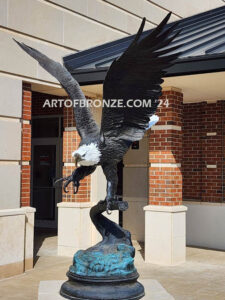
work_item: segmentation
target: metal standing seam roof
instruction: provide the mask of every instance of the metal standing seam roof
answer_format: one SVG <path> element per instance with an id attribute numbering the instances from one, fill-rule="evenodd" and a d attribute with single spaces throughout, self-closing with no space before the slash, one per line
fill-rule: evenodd
<path id="1" fill-rule="evenodd" d="M 176 51 L 183 51 L 173 66 L 167 69 L 166 77 L 173 76 L 221 71 L 225 71 L 225 5 L 218 8 L 183 19 L 167 24 L 168 29 L 173 23 L 178 23 L 176 30 L 182 30 L 178 37 L 171 43 L 169 47 L 177 45 L 183 45 Z M 119 57 L 129 46 L 135 35 L 131 35 L 96 47 L 66 56 L 63 59 L 65 67 L 73 74 L 80 84 L 102 83 L 109 67 L 115 58 Z M 142 37 L 143 38 L 154 29 L 143 32 Z"/>

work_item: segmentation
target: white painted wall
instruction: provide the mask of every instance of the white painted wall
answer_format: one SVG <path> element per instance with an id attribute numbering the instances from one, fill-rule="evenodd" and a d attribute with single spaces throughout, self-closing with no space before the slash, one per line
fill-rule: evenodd
<path id="1" fill-rule="evenodd" d="M 18 165 L 12 165 L 8 162 L 3 165 L 4 164 L 0 164 L 0 210 L 2 209 L 6 209 L 19 208 L 20 206 L 20 175 L 21 167 Z"/>
<path id="2" fill-rule="evenodd" d="M 224 5 L 224 2 L 221 0 L 200 0 L 196 1 L 192 0 L 191 1 L 187 0 L 172 0 L 168 1 L 162 0 L 152 0 L 151 2 L 155 4 L 163 7 L 167 9 L 172 11 L 178 15 L 182 17 L 186 17 L 206 11 Z"/>
<path id="3" fill-rule="evenodd" d="M 20 160 L 21 156 L 21 123 L 17 120 L 16 119 L 4 118 L 6 119 L 0 118 L 0 135 L 1 139 L 0 148 L 0 159 L 3 160 L 12 160 L 16 161 Z"/>
<path id="4" fill-rule="evenodd" d="M 0 97 L 0 116 L 6 116 L 10 117 L 21 118 L 22 110 L 22 81 L 5 76 L 0 76 L 0 92 L 1 90 Z"/>
<path id="5" fill-rule="evenodd" d="M 6 76 L 0 76 L 0 150 L 0 209 L 20 208 L 20 167 L 19 162 L 21 158 L 21 124 L 20 120 L 22 111 L 22 81 Z"/>
<path id="6" fill-rule="evenodd" d="M 187 245 L 194 246 L 204 247 L 222 250 L 225 250 L 225 205 L 223 204 L 215 203 L 187 202 L 185 200 L 184 205 L 188 207 L 187 216 Z"/>

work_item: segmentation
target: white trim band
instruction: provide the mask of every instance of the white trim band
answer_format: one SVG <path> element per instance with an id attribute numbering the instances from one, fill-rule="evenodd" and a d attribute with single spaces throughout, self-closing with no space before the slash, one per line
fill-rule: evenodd
<path id="1" fill-rule="evenodd" d="M 30 121 L 28 120 L 22 120 L 22 124 L 30 124 Z"/>
<path id="2" fill-rule="evenodd" d="M 64 167 L 75 167 L 75 162 L 73 163 L 64 163 Z"/>
<path id="3" fill-rule="evenodd" d="M 209 136 L 216 136 L 217 134 L 217 132 L 207 132 L 206 135 Z"/>
<path id="4" fill-rule="evenodd" d="M 213 169 L 217 168 L 217 165 L 206 165 L 207 168 L 210 168 L 212 169 L 215 168 Z"/>
<path id="5" fill-rule="evenodd" d="M 173 130 L 180 131 L 182 130 L 181 126 L 173 125 L 156 125 L 154 126 L 150 129 L 155 130 Z"/>
<path id="6" fill-rule="evenodd" d="M 77 131 L 77 128 L 75 127 L 65 127 L 65 131 L 69 132 L 73 131 Z"/>
<path id="7" fill-rule="evenodd" d="M 170 167 L 179 168 L 181 167 L 181 163 L 150 163 L 150 167 Z"/>

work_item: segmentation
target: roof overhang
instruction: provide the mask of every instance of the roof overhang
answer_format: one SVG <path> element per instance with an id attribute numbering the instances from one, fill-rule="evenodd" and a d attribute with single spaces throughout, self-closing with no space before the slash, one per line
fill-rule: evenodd
<path id="1" fill-rule="evenodd" d="M 225 53 L 219 54 L 198 56 L 185 58 L 177 60 L 173 66 L 168 69 L 165 77 L 184 76 L 198 74 L 210 73 L 221 72 L 225 71 Z M 72 72 L 72 74 L 79 83 L 81 85 L 98 84 L 103 83 L 109 68 L 105 67 L 104 68 L 84 69 L 78 69 Z"/>
<path id="2" fill-rule="evenodd" d="M 167 24 L 167 28 L 170 28 L 173 24 L 177 23 L 177 30 L 180 30 L 180 33 L 172 42 L 169 47 L 180 46 L 175 52 L 179 52 L 179 58 L 172 67 L 168 68 L 166 78 L 172 77 L 221 72 L 225 71 L 225 42 L 224 38 L 225 30 L 225 4 L 220 7 Z M 65 56 L 63 59 L 65 67 L 71 72 L 81 85 L 94 84 L 101 84 L 104 80 L 109 67 L 114 60 L 122 55 L 126 50 L 135 37 L 135 35 L 130 35 L 117 40 L 75 53 Z M 142 39 L 154 29 L 150 29 L 142 33 Z"/>

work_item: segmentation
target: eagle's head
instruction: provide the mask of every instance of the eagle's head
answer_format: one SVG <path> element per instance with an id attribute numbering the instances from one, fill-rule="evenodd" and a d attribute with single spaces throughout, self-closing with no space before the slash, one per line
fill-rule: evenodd
<path id="1" fill-rule="evenodd" d="M 93 143 L 89 143 L 91 144 L 84 144 L 80 146 L 77 150 L 72 153 L 73 158 L 74 156 L 76 167 L 78 164 L 78 163 L 82 166 L 88 166 L 95 165 L 99 163 L 101 154 L 97 144 Z"/>

